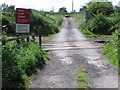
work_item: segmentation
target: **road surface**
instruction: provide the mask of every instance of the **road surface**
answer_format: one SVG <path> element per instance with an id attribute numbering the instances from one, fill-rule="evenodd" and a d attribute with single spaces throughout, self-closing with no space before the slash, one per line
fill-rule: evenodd
<path id="1" fill-rule="evenodd" d="M 76 82 L 76 76 L 80 74 L 76 70 L 80 68 L 81 67 L 88 71 L 88 74 L 90 77 L 87 81 L 91 88 L 118 88 L 118 83 L 117 68 L 113 67 L 107 60 L 104 56 L 100 54 L 101 46 L 101 44 L 97 44 L 93 42 L 88 41 L 81 32 L 78 31 L 75 26 L 74 20 L 71 18 L 64 18 L 62 27 L 59 33 L 55 35 L 53 39 L 49 42 L 44 44 L 42 44 L 45 50 L 48 51 L 49 51 L 49 55 L 50 59 L 47 63 L 47 64 L 43 69 L 38 71 L 37 75 L 34 75 L 31 79 L 32 85 L 31 83 L 30 88 L 76 88 L 79 86 Z"/>

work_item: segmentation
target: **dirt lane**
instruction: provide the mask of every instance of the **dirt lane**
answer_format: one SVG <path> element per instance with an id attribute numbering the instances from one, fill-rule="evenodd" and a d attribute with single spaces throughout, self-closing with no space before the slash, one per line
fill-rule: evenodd
<path id="1" fill-rule="evenodd" d="M 73 19 L 71 18 L 64 18 L 62 27 L 59 33 L 56 35 L 54 37 L 51 41 L 45 44 L 43 44 L 43 47 L 49 51 L 50 60 L 48 61 L 46 66 L 40 71 L 38 71 L 37 75 L 33 76 L 31 79 L 32 84 L 29 86 L 32 88 L 77 88 L 78 86 L 78 84 L 76 82 L 76 76 L 80 73 L 76 72 L 76 69 L 81 66 L 84 66 L 85 69 L 88 70 L 90 78 L 89 80 L 88 78 L 89 85 L 93 88 L 117 88 L 118 86 L 118 82 L 117 69 L 115 68 L 110 64 L 108 62 L 103 56 L 99 53 L 101 49 L 102 48 L 98 47 L 102 45 L 98 44 L 97 44 L 93 42 L 89 42 L 84 36 L 83 34 L 78 31 L 75 27 L 75 24 Z"/>

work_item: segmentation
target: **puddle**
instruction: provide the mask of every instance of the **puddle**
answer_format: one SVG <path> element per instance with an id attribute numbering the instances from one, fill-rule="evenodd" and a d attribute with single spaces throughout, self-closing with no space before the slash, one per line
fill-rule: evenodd
<path id="1" fill-rule="evenodd" d="M 72 62 L 72 58 L 68 57 L 67 57 L 60 59 L 62 64 L 67 64 L 68 65 L 72 64 L 73 60 Z"/>

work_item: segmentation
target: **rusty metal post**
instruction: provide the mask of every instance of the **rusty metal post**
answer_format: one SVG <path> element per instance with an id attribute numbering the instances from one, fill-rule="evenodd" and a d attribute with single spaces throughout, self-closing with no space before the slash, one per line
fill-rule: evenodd
<path id="1" fill-rule="evenodd" d="M 2 40 L 2 45 L 5 45 L 6 44 L 6 40 Z"/>
<path id="2" fill-rule="evenodd" d="M 33 33 L 31 34 L 33 42 L 35 42 L 35 34 Z"/>
<path id="3" fill-rule="evenodd" d="M 16 40 L 17 44 L 20 44 L 20 40 Z"/>
<path id="4" fill-rule="evenodd" d="M 39 26 L 39 44 L 41 47 L 41 26 Z"/>
<path id="5" fill-rule="evenodd" d="M 27 42 L 29 42 L 29 37 L 27 37 Z"/>

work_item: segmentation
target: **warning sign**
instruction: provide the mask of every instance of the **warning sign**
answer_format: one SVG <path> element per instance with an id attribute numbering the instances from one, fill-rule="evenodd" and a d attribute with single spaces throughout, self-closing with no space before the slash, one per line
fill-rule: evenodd
<path id="1" fill-rule="evenodd" d="M 16 11 L 16 33 L 29 33 L 30 29 L 30 16 L 31 10 L 29 9 L 17 8 Z"/>

